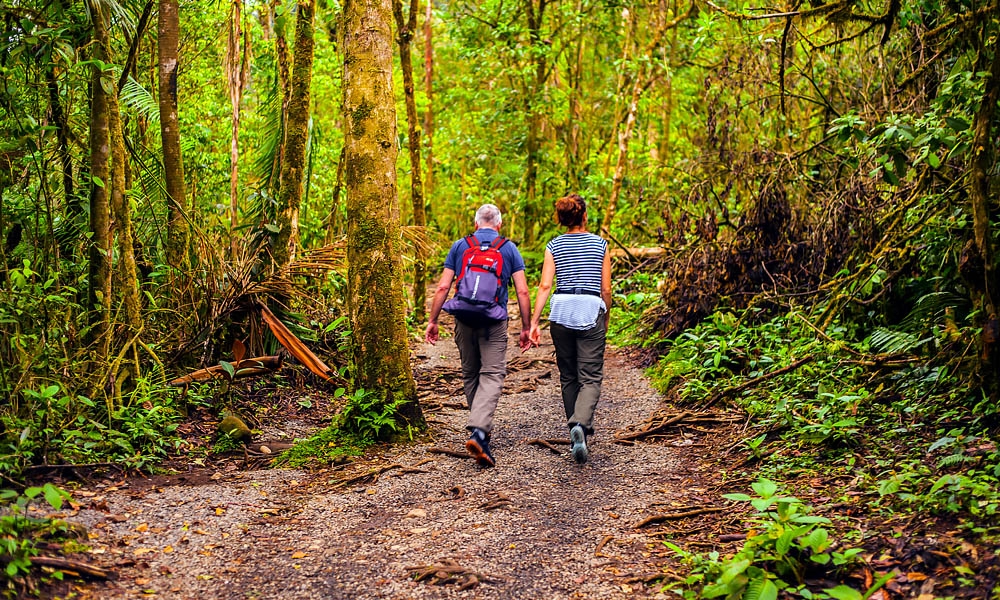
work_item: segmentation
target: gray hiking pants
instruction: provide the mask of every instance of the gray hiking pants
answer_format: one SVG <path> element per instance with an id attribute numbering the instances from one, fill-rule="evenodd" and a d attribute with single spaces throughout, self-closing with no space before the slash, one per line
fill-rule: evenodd
<path id="1" fill-rule="evenodd" d="M 595 409 L 600 397 L 603 378 L 604 354 L 606 343 L 606 329 L 604 313 L 602 311 L 593 327 L 587 330 L 570 329 L 552 321 L 550 332 L 555 347 L 563 401 L 568 424 L 580 424 L 589 435 L 593 433 L 593 418 Z"/>
<path id="2" fill-rule="evenodd" d="M 464 391 L 470 413 L 467 428 L 479 428 L 489 435 L 493 425 L 493 416 L 498 404 L 506 372 L 506 351 L 508 343 L 507 320 L 481 327 L 472 327 L 455 320 L 455 341 L 460 354 Z"/>

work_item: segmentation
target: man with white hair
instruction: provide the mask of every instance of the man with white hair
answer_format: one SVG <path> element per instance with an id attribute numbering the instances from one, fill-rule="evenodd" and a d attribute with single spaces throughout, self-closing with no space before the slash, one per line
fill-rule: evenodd
<path id="1" fill-rule="evenodd" d="M 493 416 L 499 400 L 506 371 L 508 283 L 513 280 L 522 324 L 518 343 L 522 350 L 529 347 L 530 299 L 523 259 L 514 244 L 498 234 L 503 220 L 500 210 L 494 204 L 484 204 L 475 213 L 475 233 L 454 243 L 449 252 L 432 301 L 425 337 L 426 341 L 433 345 L 439 340 L 438 318 L 443 307 L 455 315 L 455 340 L 460 355 L 465 396 L 470 410 L 467 428 L 471 434 L 465 446 L 481 467 L 494 467 L 495 462 L 489 445 L 493 427 Z M 473 260 L 482 256 L 492 256 L 503 266 L 492 276 L 500 278 L 496 283 L 496 301 L 484 308 L 484 301 L 470 307 L 484 312 L 449 310 L 445 301 L 457 274 L 459 281 L 455 291 L 458 296 L 462 278 L 473 268 Z M 462 298 L 453 298 L 448 304 L 458 302 Z"/>

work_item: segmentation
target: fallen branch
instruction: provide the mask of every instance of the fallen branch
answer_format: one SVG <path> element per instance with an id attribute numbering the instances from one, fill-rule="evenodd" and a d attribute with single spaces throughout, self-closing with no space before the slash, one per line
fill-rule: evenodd
<path id="1" fill-rule="evenodd" d="M 629 443 L 638 439 L 665 434 L 667 430 L 673 427 L 678 427 L 682 424 L 715 424 L 731 422 L 738 419 L 733 417 L 715 413 L 708 413 L 686 411 L 679 413 L 667 413 L 663 412 L 655 414 L 645 421 L 643 428 L 629 433 L 627 428 L 616 433 L 612 441 L 616 443 Z"/>
<path id="2" fill-rule="evenodd" d="M 663 521 L 670 520 L 681 519 L 702 514 L 722 512 L 725 508 L 717 507 L 719 508 L 701 508 L 678 513 L 653 515 L 642 520 L 633 525 L 633 528 L 638 529 L 650 524 L 658 523 Z"/>
<path id="3" fill-rule="evenodd" d="M 806 364 L 812 361 L 815 357 L 810 355 L 797 360 L 788 365 L 735 386 L 730 387 L 714 394 L 709 399 L 701 408 L 703 410 L 710 407 L 723 398 L 740 392 L 755 385 L 779 375 L 793 371 Z"/>
<path id="4" fill-rule="evenodd" d="M 238 379 L 273 372 L 281 368 L 282 361 L 280 355 L 264 356 L 240 360 L 235 367 L 233 378 Z M 167 385 L 173 387 L 182 387 L 197 382 L 204 382 L 220 378 L 229 377 L 221 364 L 194 371 L 186 375 L 171 380 Z"/>
<path id="5" fill-rule="evenodd" d="M 82 574 L 95 579 L 108 579 L 109 573 L 105 570 L 87 563 L 62 558 L 52 557 L 35 556 L 30 558 L 31 564 L 46 567 L 54 568 L 67 573 L 71 573 L 78 576 Z"/>

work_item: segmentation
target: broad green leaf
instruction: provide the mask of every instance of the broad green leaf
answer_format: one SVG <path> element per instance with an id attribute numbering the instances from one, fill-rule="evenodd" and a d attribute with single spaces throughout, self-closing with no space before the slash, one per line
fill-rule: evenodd
<path id="1" fill-rule="evenodd" d="M 826 590 L 827 594 L 836 600 L 864 600 L 863 594 L 854 589 L 844 585 L 841 585 L 834 588 Z"/>

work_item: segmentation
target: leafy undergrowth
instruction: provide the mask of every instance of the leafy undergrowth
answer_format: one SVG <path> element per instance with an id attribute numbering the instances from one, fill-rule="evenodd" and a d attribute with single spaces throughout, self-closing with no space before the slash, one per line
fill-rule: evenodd
<path id="1" fill-rule="evenodd" d="M 747 415 L 746 431 L 730 450 L 746 457 L 741 463 L 718 463 L 732 502 L 754 506 L 742 521 L 746 531 L 741 548 L 704 554 L 674 543 L 673 550 L 690 575 L 668 587 L 685 598 L 899 598 L 1000 598 L 997 514 L 1000 504 L 997 406 L 963 376 L 961 356 L 942 350 L 955 336 L 945 331 L 923 339 L 906 339 L 880 328 L 869 331 L 835 321 L 823 331 L 813 325 L 808 314 L 793 310 L 772 319 L 753 309 L 739 315 L 721 312 L 671 341 L 649 373 L 658 387 L 690 411 L 730 404 Z"/>

